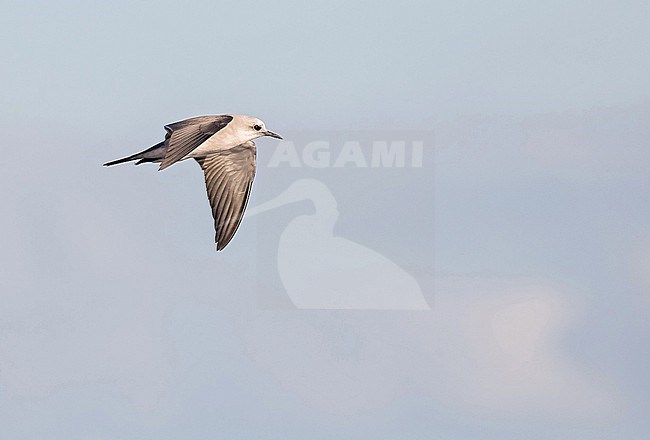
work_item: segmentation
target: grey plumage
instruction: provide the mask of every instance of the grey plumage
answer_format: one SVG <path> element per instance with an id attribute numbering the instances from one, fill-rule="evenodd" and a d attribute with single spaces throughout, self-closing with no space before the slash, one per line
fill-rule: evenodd
<path id="1" fill-rule="evenodd" d="M 104 166 L 110 166 L 130 161 L 137 160 L 136 165 L 143 163 L 150 162 L 161 162 L 165 155 L 167 148 L 167 144 L 165 140 L 153 146 L 148 149 L 130 156 L 105 163 Z"/>
<path id="2" fill-rule="evenodd" d="M 256 147 L 252 140 L 262 136 L 268 136 L 282 139 L 279 135 L 266 129 L 263 122 L 256 118 L 244 115 L 215 115 L 195 117 L 163 126 L 167 132 L 164 141 L 136 154 L 103 164 L 107 166 L 136 160 L 136 165 L 148 162 L 160 163 L 159 171 L 164 169 L 181 160 L 193 158 L 198 162 L 204 173 L 207 193 L 214 220 L 216 246 L 218 251 L 223 250 L 233 237 L 241 222 L 249 197 L 256 169 Z"/>
<path id="3" fill-rule="evenodd" d="M 163 170 L 184 157 L 226 126 L 234 118 L 229 115 L 219 115 L 217 116 L 202 116 L 166 125 L 167 135 L 166 134 L 167 150 L 164 159 L 161 164 L 159 170 Z"/>
<path id="4" fill-rule="evenodd" d="M 196 159 L 204 172 L 207 193 L 212 209 L 216 234 L 215 239 L 217 250 L 221 250 L 230 242 L 241 222 L 249 197 L 256 169 L 256 148 L 254 142 L 250 141 L 224 152 Z"/>

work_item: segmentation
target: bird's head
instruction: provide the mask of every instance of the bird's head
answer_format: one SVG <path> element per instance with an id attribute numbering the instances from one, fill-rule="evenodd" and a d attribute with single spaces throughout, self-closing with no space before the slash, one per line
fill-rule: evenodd
<path id="1" fill-rule="evenodd" d="M 264 136 L 268 136 L 279 139 L 283 139 L 281 136 L 267 129 L 263 121 L 257 118 L 246 115 L 233 115 L 233 120 L 231 123 L 237 131 L 247 138 L 247 140 L 252 140 Z"/>

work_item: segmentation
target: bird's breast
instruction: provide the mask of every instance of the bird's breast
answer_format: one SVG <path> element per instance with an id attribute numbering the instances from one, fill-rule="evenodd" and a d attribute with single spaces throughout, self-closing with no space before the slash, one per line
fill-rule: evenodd
<path id="1" fill-rule="evenodd" d="M 230 149 L 246 141 L 239 136 L 229 125 L 209 138 L 195 149 L 188 154 L 185 158 L 202 157 L 222 151 Z"/>

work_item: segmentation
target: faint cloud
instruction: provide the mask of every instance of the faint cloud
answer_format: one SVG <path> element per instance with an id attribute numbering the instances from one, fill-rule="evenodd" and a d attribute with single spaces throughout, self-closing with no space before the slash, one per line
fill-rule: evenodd
<path id="1" fill-rule="evenodd" d="M 574 323 L 570 315 L 577 307 L 566 300 L 567 290 L 534 280 L 518 279 L 509 280 L 466 278 L 438 279 L 434 310 L 426 313 L 392 312 L 252 312 L 244 321 L 246 326 L 240 328 L 250 357 L 286 387 L 314 406 L 331 413 L 348 414 L 376 410 L 403 396 L 425 394 L 443 407 L 452 407 L 464 414 L 488 415 L 504 419 L 552 420 L 562 423 L 578 420 L 591 424 L 611 422 L 617 415 L 616 395 L 602 377 L 569 358 L 559 345 L 561 331 Z"/>

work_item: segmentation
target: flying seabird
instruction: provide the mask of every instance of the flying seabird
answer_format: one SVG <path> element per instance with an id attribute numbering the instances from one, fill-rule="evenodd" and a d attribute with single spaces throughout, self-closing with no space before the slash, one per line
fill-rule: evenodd
<path id="1" fill-rule="evenodd" d="M 259 119 L 245 115 L 213 115 L 194 117 L 164 126 L 166 133 L 165 140 L 143 151 L 121 159 L 105 163 L 104 167 L 137 160 L 136 165 L 147 162 L 160 163 L 160 171 L 181 160 L 194 158 L 202 168 L 205 178 L 207 193 L 210 203 L 214 220 L 216 249 L 220 251 L 229 243 L 239 226 L 248 200 L 256 169 L 256 149 L 254 139 L 265 136 L 283 139 L 280 135 L 266 129 L 265 124 Z"/>

